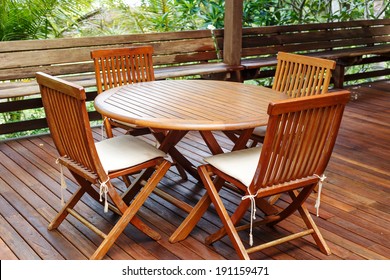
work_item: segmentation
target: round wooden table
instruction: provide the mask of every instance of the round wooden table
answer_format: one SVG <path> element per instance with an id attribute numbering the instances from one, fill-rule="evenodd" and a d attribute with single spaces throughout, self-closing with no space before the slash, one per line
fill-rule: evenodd
<path id="1" fill-rule="evenodd" d="M 213 135 L 211 131 L 241 131 L 240 136 L 234 139 L 235 144 L 233 150 L 243 149 L 255 127 L 267 124 L 268 118 L 267 109 L 270 101 L 287 98 L 287 96 L 265 87 L 232 82 L 208 80 L 164 80 L 132 84 L 110 89 L 98 95 L 95 100 L 95 107 L 98 112 L 110 118 L 138 125 L 142 127 L 150 127 L 161 144 L 159 148 L 168 153 L 188 172 L 195 177 L 199 178 L 196 169 L 174 146 L 191 130 L 199 131 L 210 150 L 214 154 L 223 153 L 222 149 Z M 161 133 L 162 129 L 166 133 Z"/>
<path id="2" fill-rule="evenodd" d="M 264 87 L 232 82 L 208 80 L 164 80 L 132 84 L 110 89 L 97 96 L 94 104 L 97 111 L 107 117 L 129 123 L 151 128 L 153 134 L 160 143 L 159 148 L 172 156 L 175 161 L 194 177 L 199 179 L 196 167 L 174 147 L 190 130 L 198 131 L 213 154 L 224 153 L 211 131 L 224 131 L 225 133 L 240 130 L 239 136 L 229 136 L 234 142 L 233 151 L 244 148 L 255 127 L 267 124 L 268 118 L 267 109 L 271 100 L 286 99 L 287 96 Z M 159 191 L 159 194 L 185 211 L 190 212 L 192 207 Z M 141 181 L 149 176 L 152 170 L 138 178 L 128 190 L 138 187 Z M 132 200 L 131 190 L 123 198 L 128 201 Z"/>
<path id="3" fill-rule="evenodd" d="M 266 124 L 268 119 L 267 110 L 270 101 L 285 98 L 284 96 L 270 89 L 264 87 L 224 81 L 198 80 L 162 80 L 128 85 L 111 89 L 99 94 L 95 100 L 95 107 L 98 112 L 111 118 L 145 127 L 169 130 L 194 130 L 201 131 L 224 130 L 242 130 Z"/>

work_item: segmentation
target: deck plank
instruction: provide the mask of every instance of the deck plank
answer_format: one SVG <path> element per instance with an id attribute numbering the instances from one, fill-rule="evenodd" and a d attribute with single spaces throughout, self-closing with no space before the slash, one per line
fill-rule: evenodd
<path id="1" fill-rule="evenodd" d="M 4 241 L 4 240 L 0 238 L 0 256 L 2 256 L 2 259 L 11 260 L 18 260 L 18 258 L 7 245 Z M 2 219 L 1 217 L 0 219 Z"/>

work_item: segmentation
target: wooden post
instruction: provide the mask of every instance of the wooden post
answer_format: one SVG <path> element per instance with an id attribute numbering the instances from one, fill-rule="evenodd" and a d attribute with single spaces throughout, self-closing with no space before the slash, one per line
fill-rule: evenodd
<path id="1" fill-rule="evenodd" d="M 223 59 L 224 63 L 231 65 L 237 66 L 241 64 L 242 35 L 242 22 L 243 4 L 243 0 L 226 0 L 225 3 L 224 36 Z M 239 76 L 235 79 L 240 80 Z"/>

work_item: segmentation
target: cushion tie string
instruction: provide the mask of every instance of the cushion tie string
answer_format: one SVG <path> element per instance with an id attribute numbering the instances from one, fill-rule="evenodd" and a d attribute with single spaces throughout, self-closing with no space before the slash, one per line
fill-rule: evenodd
<path id="1" fill-rule="evenodd" d="M 317 218 L 319 215 L 320 199 L 323 183 L 326 178 L 325 174 L 322 174 L 322 176 L 320 176 L 316 174 L 313 175 L 320 179 L 320 181 L 318 183 L 319 186 L 317 196 L 316 202 L 315 205 Z"/>
<path id="2" fill-rule="evenodd" d="M 100 202 L 102 202 L 102 196 L 104 193 L 105 199 L 104 208 L 104 212 L 107 213 L 108 211 L 108 205 L 107 196 L 108 188 L 107 183 L 110 179 L 111 178 L 107 178 L 107 180 L 103 182 L 100 182 L 99 180 L 100 185 L 99 189 L 101 190 L 99 191 L 100 197 Z"/>
<path id="3" fill-rule="evenodd" d="M 258 193 L 258 191 L 256 194 L 252 195 L 248 189 L 249 194 L 242 197 L 242 200 L 249 199 L 250 199 L 251 203 L 251 209 L 250 226 L 249 241 L 249 245 L 252 246 L 253 246 L 253 233 L 252 235 L 253 227 L 253 220 L 257 219 L 256 218 L 256 209 L 255 198 L 257 197 Z"/>
<path id="4" fill-rule="evenodd" d="M 64 175 L 63 170 L 63 165 L 59 162 L 59 158 L 57 158 L 55 162 L 56 164 L 60 164 L 60 175 L 61 189 L 61 205 L 63 206 L 65 205 L 64 196 L 64 192 L 67 188 L 67 186 Z"/>

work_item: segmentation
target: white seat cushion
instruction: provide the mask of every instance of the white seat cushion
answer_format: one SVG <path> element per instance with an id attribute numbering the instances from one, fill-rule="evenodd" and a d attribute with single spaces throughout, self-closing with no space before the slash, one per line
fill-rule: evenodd
<path id="1" fill-rule="evenodd" d="M 256 127 L 253 132 L 253 134 L 261 137 L 265 137 L 266 131 L 267 126 L 258 126 L 260 127 Z"/>
<path id="2" fill-rule="evenodd" d="M 142 140 L 130 135 L 123 135 L 121 136 L 115 137 L 104 140 L 95 144 L 100 160 L 104 169 L 107 173 L 118 170 L 137 165 L 155 158 L 161 157 L 165 157 L 167 155 L 164 152 L 149 144 Z"/>
<path id="3" fill-rule="evenodd" d="M 259 161 L 261 150 L 261 146 L 252 148 L 217 155 L 205 158 L 204 160 L 211 165 L 220 170 L 226 174 L 238 180 L 248 187 L 252 181 Z"/>

